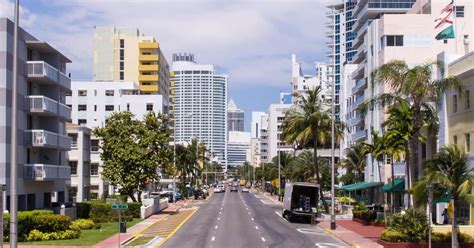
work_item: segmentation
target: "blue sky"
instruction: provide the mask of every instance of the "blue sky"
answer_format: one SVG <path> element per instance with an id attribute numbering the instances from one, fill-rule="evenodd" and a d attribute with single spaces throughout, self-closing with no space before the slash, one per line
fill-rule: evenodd
<path id="1" fill-rule="evenodd" d="M 323 35 L 326 31 L 325 5 L 332 0 L 191 0 L 67 0 L 21 0 L 21 26 L 41 40 L 46 40 L 66 54 L 74 62 L 67 67 L 75 80 L 90 80 L 92 76 L 92 64 L 93 26 L 138 27 L 143 34 L 155 36 L 169 62 L 173 52 L 193 52 L 198 63 L 213 64 L 222 72 L 229 75 L 228 94 L 246 114 L 246 130 L 248 130 L 252 111 L 266 111 L 270 103 L 278 103 L 279 91 L 290 91 L 291 69 L 291 54 L 295 53 L 303 65 L 304 73 L 314 74 L 313 61 L 327 61 L 324 54 L 327 50 L 323 43 L 328 39 Z M 0 16 L 13 17 L 13 0 L 0 0 Z"/>

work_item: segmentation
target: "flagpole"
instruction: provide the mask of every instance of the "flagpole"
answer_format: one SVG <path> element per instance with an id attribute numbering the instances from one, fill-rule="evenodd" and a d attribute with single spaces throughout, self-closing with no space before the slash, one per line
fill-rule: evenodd
<path id="1" fill-rule="evenodd" d="M 454 25 L 453 23 L 455 45 L 455 53 L 457 56 L 458 52 L 458 47 L 457 30 L 457 18 L 456 14 L 457 12 L 456 1 L 454 0 L 452 0 L 453 6 L 453 13 Z"/>

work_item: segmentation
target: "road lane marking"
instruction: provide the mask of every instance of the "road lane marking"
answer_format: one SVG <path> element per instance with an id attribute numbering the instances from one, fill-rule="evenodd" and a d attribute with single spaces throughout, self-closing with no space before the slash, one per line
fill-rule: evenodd
<path id="1" fill-rule="evenodd" d="M 254 218 L 251 218 L 252 221 L 254 221 Z"/>
<path id="2" fill-rule="evenodd" d="M 218 226 L 216 224 L 215 229 L 218 229 Z"/>
<path id="3" fill-rule="evenodd" d="M 249 216 L 251 213 L 252 212 L 248 212 Z"/>
<path id="4" fill-rule="evenodd" d="M 330 248 L 332 247 L 343 248 L 348 246 L 337 245 L 339 244 L 325 243 L 315 243 L 316 246 L 320 248 Z"/>
<path id="5" fill-rule="evenodd" d="M 261 237 L 262 241 L 265 242 L 266 241 L 264 237 Z"/>
<path id="6" fill-rule="evenodd" d="M 211 241 L 214 241 L 215 239 L 214 235 L 213 237 L 212 235 Z"/>
<path id="7" fill-rule="evenodd" d="M 318 235 L 325 235 L 327 234 L 323 231 L 315 229 L 307 228 L 298 228 L 297 231 L 305 234 Z"/>
<path id="8" fill-rule="evenodd" d="M 218 222 L 220 219 L 220 217 L 218 217 Z"/>
<path id="9" fill-rule="evenodd" d="M 256 226 L 254 227 L 258 230 L 259 229 L 258 226 Z"/>

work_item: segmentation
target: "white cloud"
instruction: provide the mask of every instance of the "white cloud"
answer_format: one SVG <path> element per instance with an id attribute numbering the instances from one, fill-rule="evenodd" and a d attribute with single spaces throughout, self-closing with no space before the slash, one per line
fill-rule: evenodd
<path id="1" fill-rule="evenodd" d="M 288 85 L 290 78 L 290 57 L 293 52 L 306 59 L 306 64 L 310 64 L 318 58 L 323 58 L 325 36 L 324 18 L 325 6 L 329 1 L 292 1 L 288 0 L 232 1 L 193 1 L 189 0 L 133 1 L 115 1 L 111 0 L 101 1 L 84 1 L 43 1 L 37 4 L 29 4 L 30 9 L 22 8 L 22 24 L 30 32 L 39 38 L 50 42 L 74 61 L 69 69 L 74 76 L 86 79 L 92 77 L 92 42 L 93 26 L 100 25 L 123 27 L 137 27 L 145 34 L 155 36 L 170 61 L 172 52 L 193 52 L 198 62 L 214 64 L 223 69 L 230 77 L 231 83 L 237 85 Z M 6 15 L 12 11 L 12 2 L 7 0 L 0 0 L 0 16 Z"/>

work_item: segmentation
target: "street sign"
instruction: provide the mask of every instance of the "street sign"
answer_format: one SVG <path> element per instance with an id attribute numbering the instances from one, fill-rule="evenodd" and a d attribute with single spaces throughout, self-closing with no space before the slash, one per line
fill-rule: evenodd
<path id="1" fill-rule="evenodd" d="M 128 209 L 128 205 L 124 204 L 126 205 L 118 204 L 113 204 L 112 207 L 112 209 Z"/>

